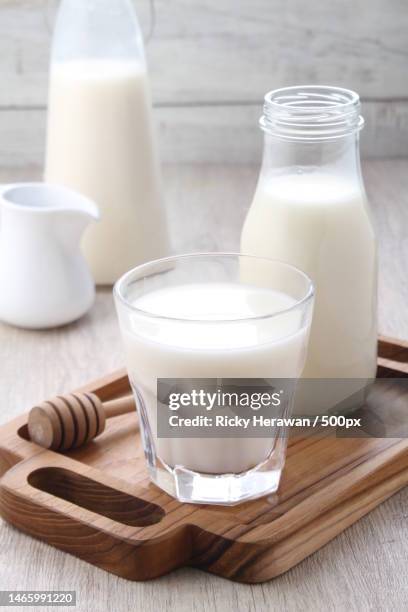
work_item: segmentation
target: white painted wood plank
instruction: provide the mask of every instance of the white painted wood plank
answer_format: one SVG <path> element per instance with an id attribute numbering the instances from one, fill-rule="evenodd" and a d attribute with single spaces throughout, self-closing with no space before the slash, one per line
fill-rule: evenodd
<path id="1" fill-rule="evenodd" d="M 369 3 L 365 0 L 315 0 L 309 3 L 302 0 L 197 0 L 154 0 L 156 17 L 153 37 L 147 46 L 155 103 L 174 105 L 183 102 L 259 102 L 266 90 L 281 86 L 308 82 L 340 85 L 356 89 L 366 98 L 384 99 L 408 97 L 408 80 L 405 75 L 408 58 L 408 13 L 404 0 L 378 0 Z M 29 105 L 44 105 L 46 97 L 50 30 L 57 0 L 1 0 L 0 5 L 0 72 L 3 85 L 0 89 L 0 106 Z M 150 25 L 149 0 L 135 0 L 144 32 L 148 32 Z"/>
<path id="2" fill-rule="evenodd" d="M 158 128 L 161 158 L 164 163 L 222 163 L 259 164 L 262 152 L 262 133 L 258 126 L 258 120 L 261 113 L 261 105 L 239 106 L 160 107 L 155 109 L 155 116 Z M 16 167 L 41 166 L 44 154 L 46 112 L 41 110 L 12 110 L 0 112 L 0 167 L 12 168 Z M 362 153 L 364 157 L 408 157 L 408 102 L 394 102 L 392 103 L 366 103 L 363 107 L 367 125 L 362 134 Z"/>
<path id="3" fill-rule="evenodd" d="M 408 80 L 405 73 L 408 60 L 408 11 L 403 0 L 377 0 L 368 6 L 366 0 L 339 0 L 305 3 L 301 0 L 253 0 L 207 0 L 200 2 L 155 0 L 155 24 L 153 36 L 147 46 L 154 99 L 161 131 L 162 160 L 188 163 L 212 161 L 247 163 L 259 159 L 259 136 L 255 128 L 264 92 L 274 87 L 303 82 L 333 83 L 354 88 L 369 100 L 363 108 L 369 124 L 363 135 L 363 154 L 370 157 L 403 156 L 408 154 Z M 0 90 L 0 164 L 10 166 L 40 163 L 43 153 L 44 110 L 47 94 L 47 75 L 52 25 L 58 0 L 0 0 L 0 72 L 2 83 Z M 144 32 L 148 33 L 151 25 L 150 0 L 135 0 Z M 25 115 L 13 111 L 25 108 Z"/>
<path id="4" fill-rule="evenodd" d="M 155 98 L 159 100 L 174 100 L 173 93 L 180 100 L 259 101 L 267 90 L 288 85 L 309 83 L 334 84 L 355 89 L 364 97 L 385 98 L 406 96 L 408 92 L 406 69 L 408 57 L 408 13 L 404 0 L 378 0 L 369 3 L 365 0 L 315 0 L 311 3 L 300 0 L 207 0 L 201 2 L 156 0 L 157 23 L 154 37 L 147 51 L 151 64 Z"/>

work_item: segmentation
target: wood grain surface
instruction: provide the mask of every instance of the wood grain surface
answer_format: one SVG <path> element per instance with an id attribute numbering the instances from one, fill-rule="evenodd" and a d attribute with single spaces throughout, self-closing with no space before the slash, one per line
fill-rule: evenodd
<path id="1" fill-rule="evenodd" d="M 0 515 L 19 530 L 120 577 L 138 581 L 161 577 L 181 567 L 194 567 L 237 582 L 252 584 L 263 583 L 284 573 L 312 554 L 392 495 L 408 484 L 408 440 L 390 432 L 387 437 L 367 437 L 371 423 L 385 424 L 382 414 L 391 425 L 404 407 L 401 423 L 405 423 L 408 390 L 398 382 L 408 366 L 408 348 L 406 343 L 382 339 L 378 356 L 385 357 L 389 372 L 386 384 L 381 380 L 371 387 L 367 406 L 361 406 L 357 416 L 363 416 L 363 426 L 339 435 L 323 430 L 313 436 L 294 434 L 289 441 L 283 478 L 277 493 L 231 507 L 208 506 L 180 503 L 150 482 L 145 463 L 138 418 L 134 409 L 109 423 L 109 427 L 94 440 L 76 448 L 69 446 L 73 438 L 72 432 L 62 454 L 32 444 L 27 435 L 26 414 L 0 427 L 0 470 L 4 472 L 0 482 Z M 85 406 L 87 401 L 96 406 L 104 396 L 130 394 L 130 383 L 120 370 L 115 378 L 110 374 L 88 385 L 74 396 Z M 75 408 L 57 398 L 51 402 L 62 418 L 62 411 L 72 415 Z M 4 470 L 4 465 L 11 460 L 14 468 Z M 85 414 L 76 404 L 77 416 Z M 391 376 L 398 379 L 392 386 Z"/>
<path id="2" fill-rule="evenodd" d="M 382 100 L 399 99 L 408 97 L 408 82 L 402 78 L 406 71 L 408 14 L 403 0 L 375 0 L 368 12 L 366 0 L 332 0 L 329 6 L 324 0 L 316 0 L 306 6 L 302 0 L 251 0 L 207 0 L 200 2 L 185 0 L 131 0 L 136 8 L 144 35 L 152 77 L 154 98 L 160 105 L 176 105 L 196 103 L 256 103 L 264 92 L 264 78 L 268 76 L 271 88 L 289 85 L 294 81 L 322 83 L 335 80 L 341 85 L 359 89 L 365 99 Z M 4 106 L 28 105 L 36 106 L 45 105 L 47 71 L 52 31 L 59 0 L 2 0 L 0 4 L 1 21 L 0 58 L 0 71 L 4 80 L 0 95 L 0 103 Z"/>
<path id="3" fill-rule="evenodd" d="M 357 90 L 364 100 L 364 114 L 367 120 L 362 142 L 364 155 L 376 157 L 408 156 L 408 80 L 405 75 L 408 56 L 408 13 L 404 0 L 376 0 L 367 8 L 367 0 L 315 0 L 306 4 L 301 0 L 208 0 L 201 2 L 186 0 L 133 0 L 138 12 L 147 44 L 147 52 L 157 121 L 159 125 L 162 156 L 165 162 L 208 162 L 212 161 L 250 163 L 259 155 L 257 122 L 265 92 L 283 86 L 309 83 L 343 86 Z M 44 134 L 47 81 L 51 35 L 58 0 L 0 0 L 0 73 L 3 81 L 0 90 L 0 141 L 8 143 L 7 150 L 0 146 L 0 163 L 9 165 L 41 164 Z"/>
<path id="4" fill-rule="evenodd" d="M 167 164 L 213 163 L 254 165 L 261 162 L 263 135 L 257 124 L 262 113 L 262 95 L 257 102 L 245 105 L 232 106 L 228 104 L 163 107 L 157 105 L 154 109 L 154 116 L 158 130 L 158 137 L 161 159 Z M 3 168 L 8 168 L 12 171 L 17 167 L 24 169 L 29 165 L 37 166 L 43 163 L 45 147 L 46 114 L 43 108 L 21 108 L 4 109 L 0 109 L 0 142 L 7 142 L 7 150 L 0 145 L 0 163 Z M 361 136 L 361 148 L 363 157 L 408 157 L 408 103 L 397 101 L 381 102 L 365 101 L 362 106 L 366 124 Z M 265 90 L 270 88 L 266 83 Z"/>
<path id="5" fill-rule="evenodd" d="M 408 554 L 408 534 L 407 519 L 408 489 L 405 489 L 350 528 L 330 544 L 281 577 L 269 583 L 255 586 L 238 585 L 191 569 L 179 570 L 167 577 L 147 583 L 133 583 L 114 577 L 23 535 L 5 524 L 0 526 L 0 589 L 77 589 L 79 611 L 111 611 L 144 610 L 198 611 L 275 610 L 292 612 L 303 611 L 405 611 L 408 606 L 408 593 L 405 571 Z M 93 310 L 82 321 L 63 329 L 47 332 L 29 332 L 0 325 L 0 421 L 4 423 L 41 400 L 56 393 L 67 392 L 124 364 L 110 290 L 99 290 Z M 254 189 L 258 171 L 255 167 L 209 166 L 173 167 L 165 168 L 165 183 L 175 248 L 177 252 L 211 249 L 232 249 L 237 247 L 240 227 Z M 380 243 L 380 330 L 382 334 L 408 339 L 408 161 L 370 161 L 363 167 Z M 38 169 L 28 169 L 0 174 L 0 181 L 38 178 Z"/>

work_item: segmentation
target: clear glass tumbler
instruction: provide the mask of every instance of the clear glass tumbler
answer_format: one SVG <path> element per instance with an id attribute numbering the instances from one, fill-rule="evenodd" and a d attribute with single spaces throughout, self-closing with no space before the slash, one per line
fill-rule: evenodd
<path id="1" fill-rule="evenodd" d="M 285 379 L 296 381 L 301 374 L 305 360 L 313 306 L 314 291 L 310 279 L 295 267 L 276 261 L 243 255 L 214 253 L 178 256 L 155 261 L 140 266 L 125 274 L 115 285 L 114 294 L 126 355 L 129 378 L 135 395 L 148 470 L 153 482 L 180 501 L 229 505 L 274 492 L 278 487 L 286 452 L 286 438 L 282 427 L 266 428 L 259 435 L 251 426 L 246 433 L 239 424 L 225 429 L 197 427 L 191 436 L 181 432 L 176 426 L 162 436 L 164 420 L 168 424 L 169 414 L 178 419 L 160 395 L 160 385 L 178 385 L 189 390 L 215 382 L 222 386 L 222 381 L 233 381 L 236 388 L 247 389 L 251 382 L 270 381 L 264 391 L 275 388 L 274 381 Z M 285 400 L 271 410 L 277 418 L 289 413 L 293 403 L 293 393 L 288 393 Z M 234 419 L 250 409 L 236 405 L 231 408 Z M 197 416 L 209 416 L 211 412 L 208 407 L 199 406 Z M 252 412 L 260 414 L 257 407 Z"/>

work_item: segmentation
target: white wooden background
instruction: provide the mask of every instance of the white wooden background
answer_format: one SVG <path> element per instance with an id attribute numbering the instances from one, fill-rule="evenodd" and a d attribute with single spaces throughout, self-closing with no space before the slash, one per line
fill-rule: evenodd
<path id="1" fill-rule="evenodd" d="M 363 154 L 370 157 L 408 157 L 408 6 L 406 0 L 324 0 L 188 0 L 134 0 L 144 32 L 149 39 L 147 48 L 163 161 L 168 162 L 225 162 L 240 163 L 257 162 L 260 155 L 261 135 L 257 127 L 263 95 L 267 90 L 281 86 L 306 83 L 333 84 L 356 89 L 362 96 L 367 124 L 363 137 Z M 24 167 L 41 165 L 43 155 L 48 63 L 51 34 L 57 0 L 0 0 L 0 164 L 4 167 Z"/>

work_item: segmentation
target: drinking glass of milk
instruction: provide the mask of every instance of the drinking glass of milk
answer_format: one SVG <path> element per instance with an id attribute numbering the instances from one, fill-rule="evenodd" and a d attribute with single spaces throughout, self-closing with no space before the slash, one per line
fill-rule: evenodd
<path id="1" fill-rule="evenodd" d="M 271 260 L 235 254 L 215 254 L 188 255 L 161 259 L 140 266 L 125 274 L 115 285 L 114 294 L 126 355 L 129 378 L 135 395 L 148 470 L 152 481 L 171 495 L 182 501 L 198 503 L 231 504 L 268 494 L 277 489 L 285 460 L 286 438 L 278 428 L 268 430 L 261 438 L 243 434 L 241 421 L 235 418 L 236 427 L 231 434 L 208 432 L 204 423 L 191 437 L 180 434 L 176 424 L 170 435 L 160 436 L 160 428 L 172 412 L 159 398 L 160 384 L 185 383 L 185 389 L 223 380 L 244 381 L 247 386 L 254 380 L 298 379 L 304 365 L 313 305 L 313 287 L 309 278 L 295 267 Z M 290 396 L 275 409 L 276 418 L 289 412 L 293 400 Z M 211 418 L 211 412 L 200 404 L 198 410 L 202 417 Z M 258 280 L 253 272 L 258 269 L 264 272 Z M 234 406 L 235 416 L 239 415 L 239 407 Z"/>
<path id="2" fill-rule="evenodd" d="M 129 269 L 143 262 L 170 254 L 167 224 L 163 203 L 161 177 L 153 126 L 151 97 L 142 39 L 134 8 L 130 0 L 62 0 L 54 34 L 50 72 L 49 104 L 45 174 L 47 182 L 61 184 L 76 190 L 96 202 L 101 213 L 100 223 L 85 234 L 82 248 L 97 284 L 112 284 Z"/>
<path id="3" fill-rule="evenodd" d="M 348 379 L 347 392 L 351 392 L 351 379 L 355 380 L 355 401 L 360 391 L 376 373 L 377 339 L 377 272 L 376 243 L 360 169 L 358 138 L 364 122 L 360 114 L 359 96 L 351 91 L 334 87 L 304 86 L 273 90 L 265 96 L 264 114 L 259 123 L 265 135 L 263 161 L 256 193 L 242 230 L 241 249 L 243 253 L 279 259 L 302 269 L 310 276 L 316 288 L 316 300 L 308 354 L 303 377 L 317 379 Z M 327 396 L 307 397 L 305 384 L 303 402 L 297 401 L 297 410 L 304 413 L 323 413 L 343 400 L 341 388 L 327 383 Z M 260 282 L 265 271 L 259 270 L 252 280 Z"/>

